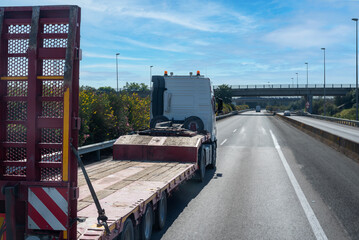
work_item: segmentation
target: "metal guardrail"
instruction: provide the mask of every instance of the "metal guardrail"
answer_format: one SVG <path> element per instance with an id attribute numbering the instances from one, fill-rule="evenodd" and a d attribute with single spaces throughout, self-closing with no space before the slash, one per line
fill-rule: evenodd
<path id="1" fill-rule="evenodd" d="M 339 118 L 325 116 L 312 114 L 307 114 L 306 116 L 322 120 L 324 120 L 338 123 L 351 126 L 359 127 L 359 121 L 352 120 Z"/>
<path id="2" fill-rule="evenodd" d="M 114 140 L 110 140 L 98 143 L 86 145 L 78 148 L 78 151 L 80 155 L 93 152 L 96 152 L 97 156 L 97 160 L 99 161 L 101 157 L 101 150 L 112 147 L 115 142 L 118 139 L 112 139 Z M 216 115 L 216 120 L 218 120 L 244 112 L 251 110 L 252 109 L 246 109 L 248 110 L 236 111 L 228 114 L 217 116 Z"/>
<path id="3" fill-rule="evenodd" d="M 112 147 L 115 142 L 118 139 L 113 139 L 115 140 L 111 140 L 98 143 L 87 145 L 80 147 L 79 147 L 78 151 L 80 155 L 92 152 L 96 152 L 97 154 L 97 160 L 100 160 L 101 156 L 100 150 Z"/>
<path id="4" fill-rule="evenodd" d="M 245 109 L 247 110 L 235 111 L 234 111 L 230 113 L 222 115 L 216 116 L 216 120 L 220 120 L 231 116 L 236 115 L 240 113 L 241 113 L 253 110 L 254 109 Z"/>
<path id="5" fill-rule="evenodd" d="M 231 85 L 229 86 L 233 89 L 272 89 L 291 88 L 299 88 L 303 89 L 310 88 L 324 88 L 324 84 L 290 84 L 263 84 L 261 85 Z M 355 84 L 327 84 L 326 83 L 325 88 L 350 88 L 354 89 L 355 88 Z M 218 87 L 219 86 L 215 86 L 212 88 L 217 89 Z"/>

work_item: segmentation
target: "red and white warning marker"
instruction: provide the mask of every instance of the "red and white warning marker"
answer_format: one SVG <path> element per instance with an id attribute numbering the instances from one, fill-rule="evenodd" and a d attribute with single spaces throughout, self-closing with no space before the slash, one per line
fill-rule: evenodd
<path id="1" fill-rule="evenodd" d="M 67 197 L 68 193 L 66 188 L 39 187 L 30 187 L 28 190 L 28 229 L 55 230 L 65 230 L 68 223 L 68 204 Z"/>

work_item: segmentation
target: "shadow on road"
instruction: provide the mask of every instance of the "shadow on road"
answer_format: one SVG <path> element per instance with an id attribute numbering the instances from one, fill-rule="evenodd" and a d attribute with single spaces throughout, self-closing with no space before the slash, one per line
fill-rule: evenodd
<path id="1" fill-rule="evenodd" d="M 168 229 L 178 217 L 187 206 L 193 198 L 195 198 L 201 191 L 213 178 L 222 177 L 221 173 L 215 175 L 215 169 L 207 169 L 205 178 L 202 184 L 195 176 L 183 184 L 180 185 L 177 190 L 173 192 L 172 196 L 168 200 L 168 208 L 167 219 L 165 227 L 160 231 L 154 230 L 152 236 L 151 240 L 156 240 L 161 239 Z"/>

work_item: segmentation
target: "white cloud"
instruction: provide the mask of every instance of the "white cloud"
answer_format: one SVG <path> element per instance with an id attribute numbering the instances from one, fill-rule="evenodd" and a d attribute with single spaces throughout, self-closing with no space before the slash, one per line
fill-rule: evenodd
<path id="1" fill-rule="evenodd" d="M 318 48 L 323 47 L 327 47 L 334 44 L 342 42 L 353 30 L 347 26 L 343 25 L 337 25 L 330 28 L 316 24 L 312 25 L 308 24 L 304 24 L 302 25 L 298 25 L 290 26 L 275 30 L 265 35 L 264 40 L 269 42 L 274 43 L 282 47 L 287 47 L 295 49 L 316 47 Z"/>
<path id="2" fill-rule="evenodd" d="M 156 45 L 147 43 L 129 38 L 125 37 L 117 37 L 116 39 L 120 40 L 120 41 L 124 42 L 141 47 L 158 50 L 164 51 L 175 52 L 185 52 L 189 50 L 187 47 L 181 46 L 175 43 L 167 45 Z"/>
<path id="3" fill-rule="evenodd" d="M 111 59 L 115 59 L 117 57 L 113 54 L 114 55 L 99 54 L 91 52 L 83 52 L 83 56 L 85 57 L 94 58 Z M 136 61 L 147 60 L 149 60 L 145 58 L 141 58 L 127 57 L 119 55 L 118 58 L 118 59 L 125 60 Z"/>

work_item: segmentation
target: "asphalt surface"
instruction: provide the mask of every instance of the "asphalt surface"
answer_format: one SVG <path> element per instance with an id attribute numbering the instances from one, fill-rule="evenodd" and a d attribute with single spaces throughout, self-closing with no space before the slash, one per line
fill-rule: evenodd
<path id="1" fill-rule="evenodd" d="M 333 122 L 322 120 L 304 116 L 291 116 L 289 117 L 295 119 L 295 120 L 317 128 L 331 133 L 338 136 L 357 142 L 359 142 L 359 128 L 357 127 L 349 126 Z"/>
<path id="2" fill-rule="evenodd" d="M 168 201 L 168 217 L 166 226 L 162 231 L 153 233 L 152 239 L 359 239 L 359 164 L 336 151 L 277 118 L 263 113 L 250 112 L 222 120 L 217 123 L 218 129 L 218 149 L 217 170 L 207 170 L 205 183 L 200 183 L 195 180 L 191 180 L 181 186 Z"/>

